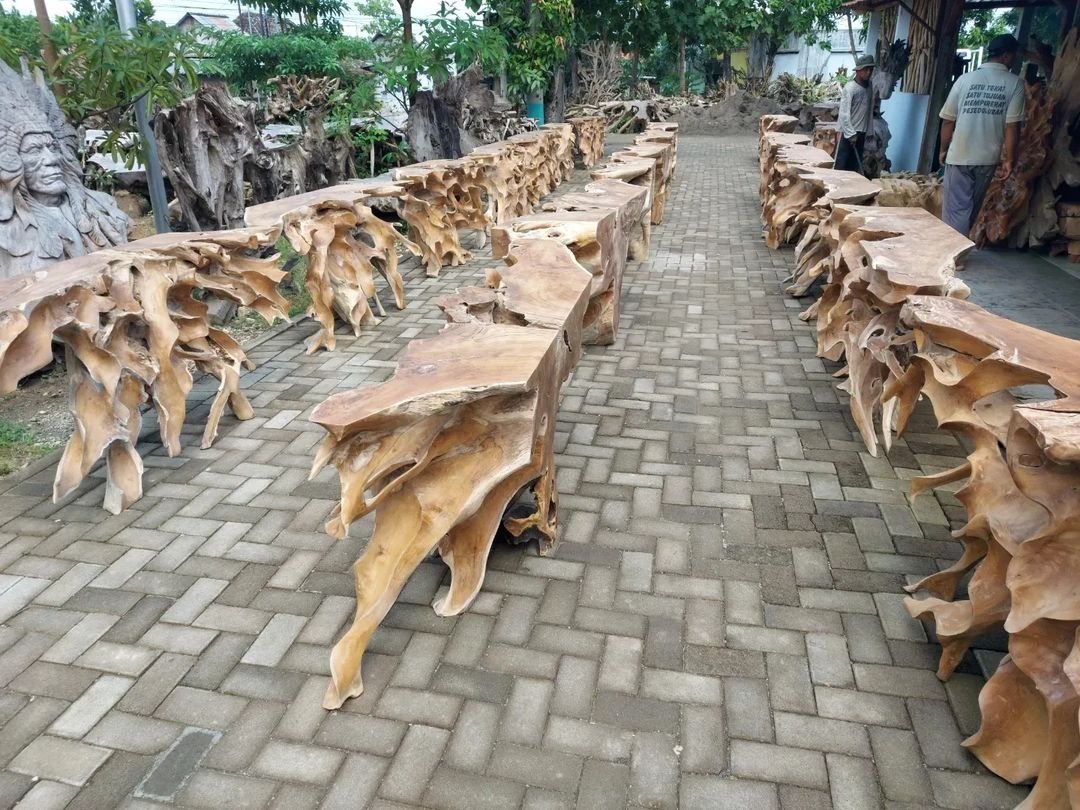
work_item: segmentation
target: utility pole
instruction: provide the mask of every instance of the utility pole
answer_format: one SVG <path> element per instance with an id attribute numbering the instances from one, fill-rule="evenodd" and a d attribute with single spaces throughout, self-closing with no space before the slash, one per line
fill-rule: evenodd
<path id="1" fill-rule="evenodd" d="M 135 101 L 135 114 L 140 137 L 143 145 L 143 160 L 151 200 L 156 232 L 161 233 L 170 232 L 167 211 L 168 204 L 153 130 L 148 118 L 148 106 L 147 99 L 144 95 Z M 137 24 L 136 14 L 133 0 L 117 0 L 116 4 L 119 26 L 128 38 L 132 38 Z M 44 0 L 34 0 L 39 3 Z"/>

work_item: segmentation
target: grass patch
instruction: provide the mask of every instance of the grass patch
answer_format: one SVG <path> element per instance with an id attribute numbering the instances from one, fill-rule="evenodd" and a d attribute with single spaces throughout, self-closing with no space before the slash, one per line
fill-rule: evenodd
<path id="1" fill-rule="evenodd" d="M 280 237 L 276 245 L 282 266 L 291 263 L 290 269 L 291 283 L 290 288 L 283 291 L 283 295 L 289 302 L 289 313 L 290 318 L 306 312 L 310 308 L 312 301 L 311 297 L 304 285 L 307 268 L 307 258 L 297 253 L 285 237 Z"/>
<path id="2" fill-rule="evenodd" d="M 6 475 L 24 466 L 30 461 L 48 453 L 52 449 L 51 445 L 39 442 L 31 430 L 15 422 L 0 418 L 0 475 Z"/>

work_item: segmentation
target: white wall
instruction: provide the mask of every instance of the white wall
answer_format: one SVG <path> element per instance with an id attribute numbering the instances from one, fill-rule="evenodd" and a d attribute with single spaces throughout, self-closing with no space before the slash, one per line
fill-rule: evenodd
<path id="1" fill-rule="evenodd" d="M 841 67 L 847 67 L 849 74 L 853 72 L 855 59 L 851 52 L 851 42 L 845 18 L 839 17 L 835 28 L 830 34 L 825 36 L 828 44 L 825 48 L 820 44 L 809 45 L 806 41 L 789 41 L 783 51 L 775 56 L 772 78 L 775 80 L 781 73 L 790 73 L 803 78 L 810 78 L 818 74 L 828 77 L 834 75 Z M 858 55 L 862 54 L 863 40 L 860 25 L 854 25 L 852 30 Z"/>

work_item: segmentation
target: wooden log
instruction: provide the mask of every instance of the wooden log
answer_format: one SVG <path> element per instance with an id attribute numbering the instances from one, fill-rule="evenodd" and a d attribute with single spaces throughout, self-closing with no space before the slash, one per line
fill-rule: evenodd
<path id="1" fill-rule="evenodd" d="M 603 156 L 606 127 L 606 120 L 601 116 L 582 116 L 567 119 L 573 128 L 575 139 L 575 156 L 580 165 L 584 168 L 590 168 L 599 163 Z"/>
<path id="2" fill-rule="evenodd" d="M 766 227 L 765 238 L 768 246 L 774 250 L 782 244 L 797 244 L 802 238 L 807 228 L 819 224 L 828 216 L 834 203 L 869 204 L 879 192 L 878 187 L 858 173 L 820 167 L 825 153 L 806 147 L 795 147 L 788 150 L 782 150 L 773 164 L 769 188 L 763 207 L 763 219 Z"/>
<path id="3" fill-rule="evenodd" d="M 812 143 L 814 147 L 818 148 L 827 153 L 831 156 L 835 156 L 836 150 L 841 133 L 839 124 L 834 122 L 826 122 L 822 121 L 815 124 L 812 136 Z"/>
<path id="4" fill-rule="evenodd" d="M 612 162 L 599 169 L 594 170 L 589 174 L 594 181 L 620 181 L 646 190 L 645 209 L 648 215 L 643 218 L 641 244 L 632 237 L 630 249 L 639 253 L 643 257 L 647 255 L 651 237 L 652 213 L 652 200 L 656 183 L 655 179 L 656 167 L 655 161 L 646 158 L 634 160 L 628 160 L 616 163 Z"/>
<path id="5" fill-rule="evenodd" d="M 759 120 L 759 135 L 763 135 L 767 132 L 771 132 L 794 133 L 799 125 L 799 119 L 793 116 L 782 114 L 762 115 Z"/>
<path id="6" fill-rule="evenodd" d="M 882 189 L 876 198 L 876 204 L 883 207 L 920 207 L 937 217 L 941 218 L 944 194 L 942 179 L 929 175 L 884 175 L 872 181 Z"/>
<path id="7" fill-rule="evenodd" d="M 157 411 L 162 442 L 170 456 L 178 454 L 193 368 L 215 375 L 220 382 L 202 439 L 204 448 L 212 444 L 226 404 L 240 420 L 254 415 L 240 388 L 240 369 L 253 367 L 238 344 L 226 334 L 209 326 L 206 304 L 194 297 L 195 290 L 212 291 L 215 295 L 250 307 L 270 320 L 286 316 L 287 305 L 276 289 L 282 275 L 272 259 L 249 258 L 249 249 L 274 241 L 277 232 L 271 228 L 220 232 L 163 234 L 61 263 L 31 276 L 8 280 L 0 289 L 0 321 L 3 325 L 0 347 L 0 391 L 13 392 L 21 379 L 51 363 L 53 339 L 65 345 L 70 388 L 69 404 L 76 426 L 57 468 L 53 497 L 57 502 L 77 489 L 99 458 L 108 463 L 103 508 L 115 514 L 142 496 L 142 464 L 136 446 L 142 423 L 140 407 L 149 401 Z"/>

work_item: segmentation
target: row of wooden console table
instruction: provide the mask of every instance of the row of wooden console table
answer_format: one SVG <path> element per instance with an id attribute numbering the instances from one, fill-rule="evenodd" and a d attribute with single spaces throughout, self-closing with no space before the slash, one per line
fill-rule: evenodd
<path id="1" fill-rule="evenodd" d="M 437 336 L 411 341 L 387 382 L 331 396 L 310 417 L 327 431 L 311 475 L 331 464 L 340 476 L 341 496 L 325 529 L 340 538 L 357 518 L 375 512 L 375 530 L 355 568 L 357 605 L 355 621 L 331 652 L 332 681 L 323 704 L 330 709 L 361 692 L 360 660 L 372 634 L 421 560 L 436 548 L 453 573 L 449 593 L 433 607 L 442 616 L 464 611 L 480 590 L 491 544 L 501 525 L 513 536 L 536 536 L 543 554 L 556 544 L 557 507 L 553 447 L 560 388 L 581 357 L 583 345 L 615 342 L 622 280 L 627 258 L 646 258 L 653 226 L 661 223 L 676 156 L 677 125 L 655 123 L 602 166 L 604 119 L 583 117 L 481 148 L 461 159 L 412 165 L 395 171 L 391 179 L 353 182 L 250 208 L 244 228 L 221 232 L 160 235 L 56 265 L 31 276 L 0 282 L 0 392 L 13 391 L 21 379 L 52 362 L 54 340 L 64 345 L 75 428 L 57 468 L 54 501 L 74 494 L 99 459 L 107 463 L 104 506 L 115 514 L 141 496 L 143 464 L 137 448 L 144 405 L 156 409 L 166 452 L 178 454 L 188 394 L 199 370 L 220 380 L 203 435 L 204 448 L 214 441 L 226 404 L 240 420 L 255 415 L 241 388 L 243 369 L 253 367 L 239 343 L 209 322 L 206 294 L 235 301 L 272 320 L 286 317 L 275 245 L 282 236 L 308 261 L 306 282 L 319 328 L 307 350 L 334 350 L 335 316 L 357 332 L 376 323 L 375 274 L 383 275 L 399 309 L 405 305 L 405 286 L 398 269 L 399 249 L 419 256 L 429 277 L 468 260 L 460 234 L 474 230 L 507 265 L 487 274 L 487 287 L 467 287 L 436 301 L 449 323 Z M 574 170 L 575 156 L 593 177 L 585 189 L 544 200 Z"/>
<path id="2" fill-rule="evenodd" d="M 802 318 L 815 321 L 819 357 L 845 363 L 839 372 L 855 422 L 870 452 L 875 455 L 902 434 L 919 399 L 926 397 L 941 428 L 959 435 L 969 452 L 962 465 L 912 479 L 910 496 L 950 484 L 967 513 L 967 523 L 953 533 L 963 548 L 956 563 L 908 587 L 907 607 L 911 615 L 930 622 L 942 647 L 938 676 L 947 680 L 977 637 L 1004 628 L 1008 635 L 1008 654 L 980 693 L 981 728 L 963 744 L 991 770 L 1014 783 L 1037 779 L 1024 808 L 1080 808 L 1080 347 L 1080 343 L 999 317 L 965 300 L 970 290 L 954 272 L 973 243 L 920 208 L 886 208 L 874 203 L 880 187 L 853 173 L 831 170 L 832 158 L 795 131 L 797 120 L 786 116 L 764 116 L 760 135 L 761 195 L 766 238 L 770 246 L 794 245 L 796 267 L 787 290 L 795 296 L 818 295 Z"/>

